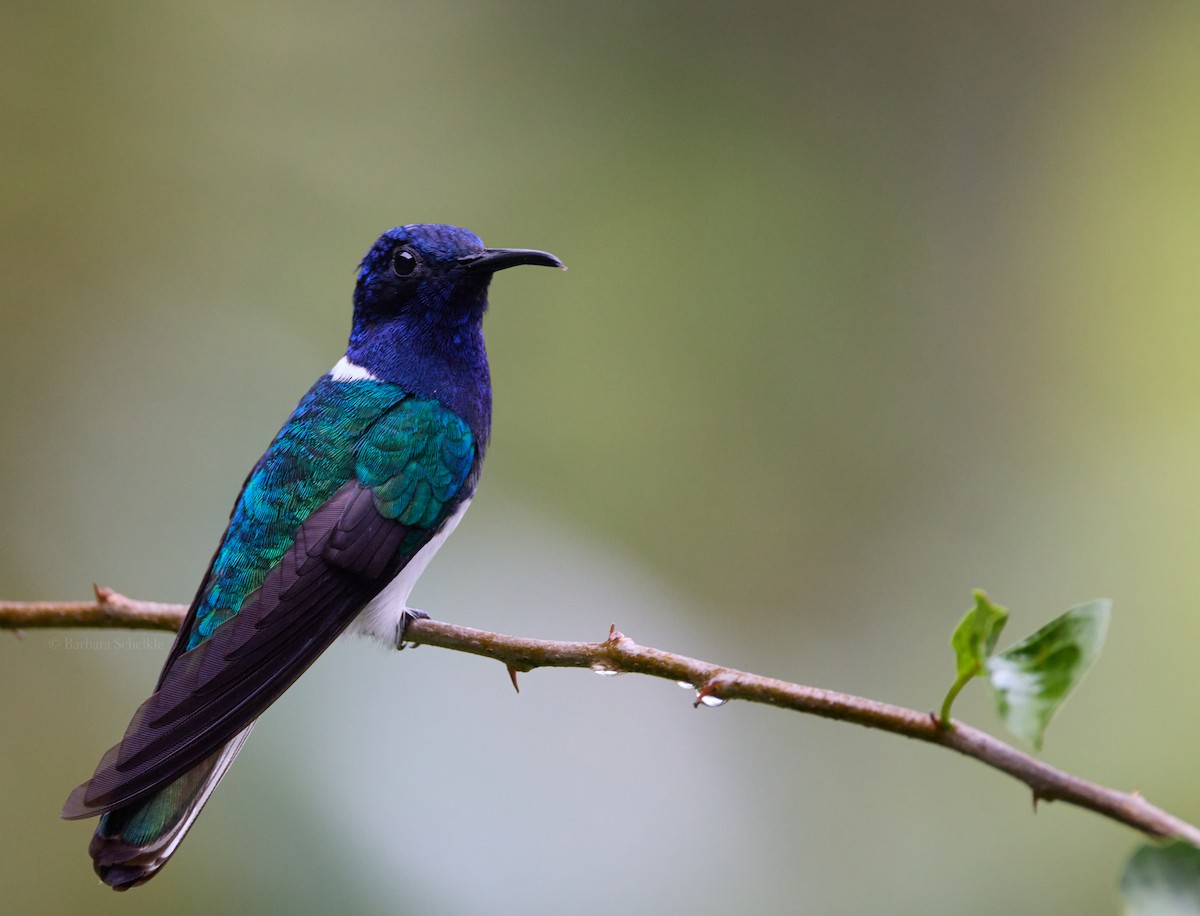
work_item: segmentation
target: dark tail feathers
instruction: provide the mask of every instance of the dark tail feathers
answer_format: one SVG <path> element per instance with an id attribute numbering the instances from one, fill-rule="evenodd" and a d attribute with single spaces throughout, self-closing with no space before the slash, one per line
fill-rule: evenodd
<path id="1" fill-rule="evenodd" d="M 126 890 L 146 882 L 163 867 L 183 839 L 211 793 L 239 752 L 253 727 L 253 722 L 216 752 L 179 778 L 141 801 L 111 810 L 103 815 L 89 847 L 95 870 L 103 882 L 118 890 Z"/>

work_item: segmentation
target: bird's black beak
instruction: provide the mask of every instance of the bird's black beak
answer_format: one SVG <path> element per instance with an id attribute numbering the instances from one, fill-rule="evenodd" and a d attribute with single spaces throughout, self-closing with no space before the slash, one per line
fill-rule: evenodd
<path id="1" fill-rule="evenodd" d="M 561 261 L 553 255 L 543 251 L 524 249 L 485 249 L 483 254 L 460 258 L 459 263 L 463 269 L 470 273 L 493 273 L 500 270 L 521 265 L 538 265 L 566 269 Z"/>

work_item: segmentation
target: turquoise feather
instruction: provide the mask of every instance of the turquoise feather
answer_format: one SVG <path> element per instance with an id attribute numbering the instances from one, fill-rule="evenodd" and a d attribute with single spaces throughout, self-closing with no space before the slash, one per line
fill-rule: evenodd
<path id="1" fill-rule="evenodd" d="M 337 381 L 327 374 L 312 387 L 249 477 L 214 562 L 211 580 L 204 591 L 187 644 L 191 650 L 210 638 L 218 626 L 238 613 L 245 598 L 261 586 L 267 573 L 294 544 L 295 533 L 305 519 L 354 476 L 373 490 L 380 514 L 416 529 L 409 537 L 417 541 L 445 519 L 447 507 L 468 477 L 475 453 L 474 439 L 466 423 L 433 400 L 409 398 L 399 385 L 369 380 Z"/>

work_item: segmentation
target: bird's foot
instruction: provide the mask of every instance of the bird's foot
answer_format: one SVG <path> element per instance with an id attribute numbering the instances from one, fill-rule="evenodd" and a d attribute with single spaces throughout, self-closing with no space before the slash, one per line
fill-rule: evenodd
<path id="1" fill-rule="evenodd" d="M 405 608 L 396 624 L 395 643 L 397 650 L 404 650 L 408 645 L 405 640 L 405 634 L 408 626 L 411 621 L 419 619 L 429 619 L 429 615 L 425 612 L 412 608 Z"/>

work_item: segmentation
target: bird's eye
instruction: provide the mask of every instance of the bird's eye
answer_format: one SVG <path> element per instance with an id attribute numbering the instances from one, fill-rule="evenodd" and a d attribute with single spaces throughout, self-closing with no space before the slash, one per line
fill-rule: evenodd
<path id="1" fill-rule="evenodd" d="M 397 276 L 404 277 L 411 275 L 417 268 L 419 263 L 415 254 L 407 248 L 397 248 L 392 256 L 391 267 L 392 272 Z"/>

